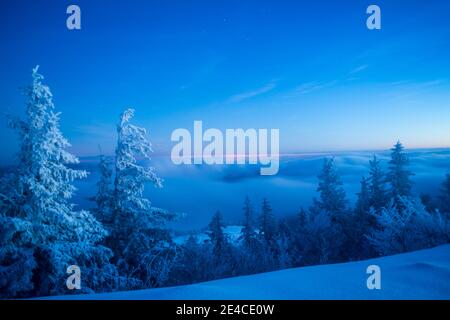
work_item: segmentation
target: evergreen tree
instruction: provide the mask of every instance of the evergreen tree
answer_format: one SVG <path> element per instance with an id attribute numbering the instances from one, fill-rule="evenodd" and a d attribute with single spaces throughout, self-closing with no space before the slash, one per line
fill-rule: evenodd
<path id="1" fill-rule="evenodd" d="M 111 231 L 112 227 L 113 219 L 113 212 L 114 200 L 113 195 L 112 180 L 113 172 L 111 167 L 111 163 L 104 154 L 100 155 L 99 168 L 100 177 L 97 183 L 97 194 L 93 199 L 96 203 L 96 207 L 94 211 L 98 220 L 99 220 L 108 231 Z"/>
<path id="2" fill-rule="evenodd" d="M 371 213 L 371 210 L 375 210 L 371 206 L 371 197 L 370 178 L 362 177 L 360 190 L 355 207 L 355 212 L 350 218 L 348 229 L 349 229 L 353 232 L 349 232 L 349 236 L 346 242 L 349 249 L 348 256 L 353 259 L 370 257 L 373 253 L 364 235 L 368 233 L 368 231 L 375 223 L 375 219 Z"/>
<path id="3" fill-rule="evenodd" d="M 269 202 L 267 198 L 264 198 L 262 203 L 260 219 L 260 225 L 259 232 L 263 239 L 266 244 L 271 244 L 275 239 L 276 227 L 276 223 L 274 217 L 272 213 L 272 209 Z"/>
<path id="4" fill-rule="evenodd" d="M 441 212 L 446 213 L 449 220 L 450 218 L 450 174 L 449 172 L 446 176 L 445 180 L 442 184 L 441 193 L 439 197 L 440 203 L 440 208 Z"/>
<path id="5" fill-rule="evenodd" d="M 244 246 L 248 249 L 254 249 L 257 239 L 257 235 L 255 229 L 253 217 L 253 210 L 249 197 L 247 196 L 245 200 L 243 209 L 244 213 L 244 222 L 243 227 L 241 233 L 241 238 L 243 241 Z"/>
<path id="6" fill-rule="evenodd" d="M 226 237 L 223 231 L 224 226 L 222 220 L 222 216 L 220 211 L 216 211 L 209 225 L 209 232 L 208 234 L 210 238 L 210 242 L 212 243 L 213 253 L 214 257 L 219 261 L 223 258 L 228 245 Z"/>
<path id="7" fill-rule="evenodd" d="M 181 246 L 176 258 L 173 268 L 170 270 L 169 285 L 176 285 L 189 284 L 213 279 L 216 274 L 213 269 L 214 267 L 211 260 L 210 248 L 207 244 L 199 243 L 197 238 L 191 234 L 186 242 Z"/>
<path id="8" fill-rule="evenodd" d="M 312 211 L 306 211 L 305 223 L 301 231 L 303 235 L 301 247 L 301 259 L 302 265 L 308 265 L 321 264 L 342 261 L 340 248 L 343 242 L 342 229 L 338 224 L 333 222 L 330 212 L 316 208 Z"/>
<path id="9" fill-rule="evenodd" d="M 339 221 L 343 219 L 342 214 L 346 211 L 347 203 L 345 192 L 342 186 L 343 184 L 335 169 L 334 160 L 331 158 L 325 158 L 324 161 L 322 170 L 318 177 L 319 183 L 317 190 L 319 192 L 320 196 L 319 200 L 314 201 L 313 211 L 325 210 L 332 214 L 332 221 Z"/>
<path id="10" fill-rule="evenodd" d="M 137 156 L 150 161 L 151 144 L 146 137 L 146 130 L 131 124 L 130 121 L 134 114 L 134 109 L 127 109 L 121 115 L 117 130 L 118 135 L 115 162 L 113 229 L 109 243 L 111 243 L 115 254 L 115 259 L 122 273 L 141 280 L 145 287 L 160 286 L 167 276 L 172 252 L 172 243 L 170 235 L 164 227 L 165 223 L 174 218 L 174 215 L 164 210 L 152 207 L 150 201 L 143 195 L 145 184 L 149 182 L 158 187 L 162 187 L 162 180 L 157 176 L 152 167 L 146 167 L 138 163 Z"/>
<path id="11" fill-rule="evenodd" d="M 369 179 L 364 177 L 361 178 L 360 187 L 360 192 L 356 195 L 358 196 L 356 204 L 356 212 L 361 213 L 365 213 L 369 212 L 371 203 L 369 185 Z"/>
<path id="12" fill-rule="evenodd" d="M 390 196 L 398 205 L 400 197 L 407 197 L 411 196 L 411 191 L 412 183 L 409 177 L 413 175 L 409 170 L 405 169 L 409 162 L 408 158 L 401 143 L 397 142 L 391 150 L 391 159 L 389 163 L 389 171 L 387 179 L 390 184 Z"/>
<path id="13" fill-rule="evenodd" d="M 87 172 L 70 168 L 69 165 L 78 164 L 78 159 L 66 150 L 70 145 L 61 132 L 59 126 L 59 113 L 55 113 L 50 88 L 42 83 L 43 76 L 39 74 L 37 66 L 32 73 L 32 83 L 25 91 L 27 97 L 26 120 L 11 120 L 11 126 L 19 132 L 20 146 L 17 170 L 2 180 L 0 223 L 0 292 L 6 296 L 48 295 L 68 292 L 65 283 L 67 277 L 66 270 L 69 265 L 78 265 L 83 273 L 83 291 L 108 289 L 114 286 L 115 268 L 108 263 L 111 254 L 110 250 L 96 244 L 105 236 L 105 230 L 88 211 L 76 211 L 70 200 L 75 190 L 72 181 L 88 176 Z"/>
<path id="14" fill-rule="evenodd" d="M 374 154 L 373 160 L 369 161 L 370 168 L 369 173 L 370 174 L 369 181 L 370 201 L 370 205 L 374 208 L 376 212 L 380 212 L 382 208 L 387 205 L 387 197 L 385 183 L 386 179 L 385 175 L 382 170 L 380 162 Z"/>

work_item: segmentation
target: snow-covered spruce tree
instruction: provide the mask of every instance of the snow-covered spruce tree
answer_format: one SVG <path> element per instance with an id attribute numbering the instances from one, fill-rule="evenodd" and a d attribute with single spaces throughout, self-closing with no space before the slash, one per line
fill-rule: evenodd
<path id="1" fill-rule="evenodd" d="M 370 196 L 369 183 L 368 178 L 364 177 L 362 177 L 360 183 L 360 191 L 357 195 L 357 200 L 355 208 L 356 211 L 360 213 L 368 212 L 370 208 Z"/>
<path id="2" fill-rule="evenodd" d="M 260 216 L 259 217 L 259 231 L 258 236 L 260 244 L 260 254 L 261 264 L 264 266 L 265 270 L 272 270 L 276 269 L 277 265 L 277 243 L 278 237 L 277 222 L 272 212 L 272 209 L 268 199 L 264 198 L 262 203 Z"/>
<path id="3" fill-rule="evenodd" d="M 102 224 L 108 232 L 111 232 L 113 227 L 113 212 L 114 200 L 113 195 L 112 180 L 113 172 L 111 166 L 111 162 L 105 155 L 101 154 L 99 164 L 98 166 L 100 175 L 99 181 L 97 183 L 97 194 L 93 198 L 96 204 L 94 211 L 96 217 Z"/>
<path id="4" fill-rule="evenodd" d="M 325 158 L 323 164 L 322 170 L 318 176 L 319 182 L 317 190 L 319 193 L 319 199 L 315 199 L 310 209 L 310 213 L 323 216 L 317 221 L 323 221 L 325 217 L 329 217 L 333 225 L 333 228 L 337 230 L 338 238 L 331 240 L 336 243 L 340 243 L 340 253 L 336 254 L 333 252 L 328 255 L 334 259 L 338 259 L 343 260 L 347 259 L 347 255 L 351 252 L 351 247 L 353 244 L 351 242 L 353 230 L 351 222 L 352 218 L 351 212 L 348 210 L 346 196 L 341 179 L 336 170 L 333 158 Z M 310 223 L 314 223 L 314 219 L 310 219 Z"/>
<path id="5" fill-rule="evenodd" d="M 387 180 L 390 185 L 390 197 L 397 203 L 395 204 L 401 205 L 400 197 L 407 197 L 411 196 L 411 191 L 412 183 L 409 177 L 413 175 L 409 170 L 405 169 L 409 162 L 408 158 L 405 152 L 402 144 L 398 141 L 391 150 L 391 159 L 389 163 L 389 171 L 387 176 Z"/>
<path id="6" fill-rule="evenodd" d="M 248 195 L 245 199 L 243 210 L 244 216 L 243 227 L 241 231 L 241 239 L 245 248 L 249 250 L 255 249 L 257 238 L 257 236 L 255 228 L 255 224 L 253 214 L 253 209 Z"/>
<path id="7" fill-rule="evenodd" d="M 226 276 L 231 276 L 236 275 L 239 271 L 236 265 L 235 257 L 233 249 L 234 249 L 229 240 L 227 236 L 223 230 L 224 225 L 220 211 L 217 211 L 213 216 L 211 221 L 209 224 L 209 228 L 208 235 L 210 239 L 211 251 L 212 256 L 211 263 L 211 267 L 214 271 L 213 273 L 215 278 L 220 278 Z"/>
<path id="8" fill-rule="evenodd" d="M 209 230 L 208 235 L 212 244 L 213 250 L 213 255 L 220 261 L 223 256 L 225 250 L 228 245 L 227 243 L 228 241 L 223 231 L 224 226 L 222 220 L 222 216 L 220 211 L 216 211 L 212 218 L 211 222 L 209 224 Z"/>
<path id="9" fill-rule="evenodd" d="M 86 177 L 86 172 L 70 168 L 69 166 L 78 163 L 78 159 L 66 150 L 69 144 L 59 129 L 59 113 L 55 113 L 50 89 L 41 82 L 43 78 L 35 67 L 32 73 L 32 83 L 25 91 L 27 99 L 25 120 L 11 120 L 11 126 L 19 133 L 20 147 L 17 157 L 17 170 L 2 180 L 0 223 L 0 291 L 3 296 L 20 296 L 61 294 L 70 292 L 66 287 L 67 267 L 71 265 L 78 265 L 82 273 L 81 278 L 82 288 L 86 292 L 113 288 L 115 269 L 108 262 L 112 252 L 104 247 L 96 245 L 105 236 L 105 231 L 88 211 L 76 211 L 73 204 L 69 202 L 76 188 L 71 184 L 74 180 Z"/>
<path id="10" fill-rule="evenodd" d="M 328 211 L 333 214 L 333 220 L 335 220 L 347 210 L 347 202 L 345 192 L 342 186 L 343 184 L 336 170 L 333 158 L 325 158 L 323 164 L 322 171 L 318 176 L 319 182 L 317 190 L 320 196 L 318 200 L 315 200 L 315 205 L 322 210 Z"/>
<path id="11" fill-rule="evenodd" d="M 448 220 L 450 220 L 450 174 L 446 174 L 446 178 L 442 184 L 441 192 L 439 197 L 440 203 L 440 208 L 441 212 L 445 214 Z"/>
<path id="12" fill-rule="evenodd" d="M 259 219 L 259 233 L 263 241 L 267 246 L 273 244 L 275 240 L 276 234 L 276 222 L 272 212 L 272 209 L 269 202 L 267 198 L 264 198 L 262 204 L 261 209 L 261 213 Z"/>
<path id="13" fill-rule="evenodd" d="M 252 205 L 248 196 L 247 196 L 244 203 L 243 212 L 244 219 L 243 220 L 243 227 L 241 230 L 239 252 L 239 257 L 238 255 L 240 269 L 243 274 L 248 274 L 262 272 L 265 270 L 263 269 L 259 262 L 261 256 L 263 252 L 256 230 L 254 216 L 254 211 Z"/>
<path id="14" fill-rule="evenodd" d="M 404 197 L 397 198 L 401 203 L 401 210 L 393 199 L 391 205 L 383 209 L 380 214 L 373 211 L 378 223 L 377 227 L 372 229 L 367 238 L 380 255 L 387 255 L 417 250 L 431 247 L 448 242 L 450 237 L 448 221 L 442 218 L 441 214 L 437 211 L 433 213 L 428 212 L 418 198 Z"/>
<path id="15" fill-rule="evenodd" d="M 175 217 L 171 213 L 151 206 L 151 202 L 143 195 L 145 183 L 151 183 L 158 187 L 162 187 L 162 180 L 157 176 L 152 167 L 147 167 L 138 163 L 139 157 L 149 161 L 152 150 L 151 144 L 146 137 L 146 130 L 129 123 L 134 114 L 134 109 L 127 109 L 121 115 L 117 130 L 118 137 L 117 141 L 115 163 L 113 228 L 109 242 L 114 252 L 116 262 L 122 274 L 139 279 L 144 287 L 154 287 L 162 285 L 168 274 L 173 255 L 171 238 L 169 233 L 164 227 L 165 223 Z"/>
<path id="16" fill-rule="evenodd" d="M 385 183 L 386 185 L 386 178 L 381 166 L 380 160 L 374 155 L 373 159 L 369 163 L 370 168 L 369 171 L 369 178 L 370 200 L 370 205 L 374 208 L 376 212 L 380 212 L 382 208 L 388 204 L 388 200 L 386 188 Z"/>
<path id="17" fill-rule="evenodd" d="M 349 238 L 350 248 L 349 256 L 351 259 L 366 258 L 372 255 L 373 253 L 365 236 L 373 225 L 375 225 L 375 219 L 371 213 L 372 208 L 371 205 L 371 191 L 369 178 L 362 177 L 360 184 L 360 191 L 357 195 L 357 199 L 353 215 L 349 220 L 349 227 L 353 232 L 349 232 L 350 240 Z"/>

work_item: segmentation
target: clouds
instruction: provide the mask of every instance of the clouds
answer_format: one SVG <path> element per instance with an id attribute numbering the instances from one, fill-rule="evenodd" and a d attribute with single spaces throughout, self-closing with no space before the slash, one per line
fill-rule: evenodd
<path id="1" fill-rule="evenodd" d="M 228 99 L 227 99 L 226 103 L 239 103 L 245 100 L 247 100 L 266 93 L 271 91 L 276 88 L 277 82 L 273 80 L 264 86 L 254 90 L 241 93 L 232 96 Z"/>
<path id="2" fill-rule="evenodd" d="M 359 66 L 351 71 L 350 70 L 350 74 L 355 74 L 363 71 L 368 68 L 368 65 L 366 64 Z"/>
<path id="3" fill-rule="evenodd" d="M 323 89 L 331 87 L 337 84 L 337 79 L 333 81 L 326 82 L 322 82 L 314 81 L 305 83 L 300 85 L 296 88 L 294 90 L 295 93 L 302 94 L 306 94 Z"/>
<path id="4" fill-rule="evenodd" d="M 146 194 L 155 206 L 167 208 L 179 212 L 186 212 L 189 219 L 182 219 L 176 227 L 182 229 L 191 229 L 195 227 L 203 227 L 217 209 L 221 210 L 228 221 L 240 222 L 242 203 L 247 194 L 257 207 L 263 197 L 269 197 L 274 209 L 274 214 L 281 216 L 295 213 L 301 207 L 307 207 L 317 195 L 316 189 L 318 180 L 317 176 L 322 168 L 324 157 L 334 157 L 338 173 L 341 177 L 349 200 L 353 202 L 360 187 L 361 176 L 367 176 L 369 171 L 369 162 L 375 153 L 381 161 L 383 169 L 387 171 L 390 154 L 389 150 L 371 151 L 286 155 L 281 158 L 279 175 L 273 176 L 260 176 L 258 165 L 218 165 L 214 166 L 202 165 L 178 166 L 171 164 L 170 157 L 156 156 L 148 163 L 156 168 L 157 173 L 165 180 L 163 189 L 146 188 Z M 432 150 L 408 150 L 410 161 L 409 169 L 413 172 L 414 191 L 416 195 L 427 193 L 436 196 L 446 173 L 450 171 L 450 149 L 436 149 Z M 77 202 L 88 207 L 87 197 L 95 194 L 95 184 L 98 178 L 97 166 L 98 158 L 82 158 L 79 165 L 91 172 L 87 179 L 76 183 L 80 191 L 77 195 Z"/>
<path id="5" fill-rule="evenodd" d="M 387 171 L 390 151 L 361 151 L 363 152 L 334 153 L 303 156 L 300 154 L 297 156 L 288 158 L 284 157 L 281 158 L 280 169 L 279 174 L 275 177 L 287 179 L 298 179 L 306 181 L 310 181 L 315 180 L 320 171 L 325 157 L 334 157 L 339 174 L 349 183 L 359 182 L 360 178 L 368 174 L 369 162 L 375 154 L 381 160 L 384 167 Z M 423 150 L 409 151 L 408 153 L 410 160 L 410 170 L 415 173 L 418 177 L 443 176 L 450 171 L 450 149 L 436 149 L 434 150 Z M 226 167 L 217 178 L 225 182 L 231 182 L 235 183 L 241 180 L 252 179 L 258 178 L 258 171 L 251 166 L 233 166 L 231 167 Z"/>

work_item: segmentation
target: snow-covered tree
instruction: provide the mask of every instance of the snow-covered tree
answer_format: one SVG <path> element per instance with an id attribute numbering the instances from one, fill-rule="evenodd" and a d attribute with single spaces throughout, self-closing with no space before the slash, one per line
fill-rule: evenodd
<path id="1" fill-rule="evenodd" d="M 97 193 L 93 199 L 96 203 L 96 207 L 94 211 L 97 219 L 101 222 L 106 229 L 110 232 L 112 228 L 113 219 L 114 201 L 112 184 L 112 180 L 113 172 L 111 166 L 111 162 L 105 155 L 101 154 L 98 168 L 99 168 L 100 177 L 97 183 Z"/>
<path id="2" fill-rule="evenodd" d="M 209 244 L 199 243 L 198 239 L 193 235 L 190 235 L 185 243 L 180 246 L 173 268 L 170 270 L 169 285 L 189 284 L 213 279 L 216 273 L 213 271 L 212 255 L 210 251 L 211 247 Z"/>
<path id="3" fill-rule="evenodd" d="M 318 177 L 319 179 L 319 184 L 317 190 L 320 195 L 319 199 L 315 201 L 315 205 L 321 210 L 327 211 L 333 214 L 336 217 L 333 220 L 343 213 L 346 209 L 347 203 L 345 192 L 342 186 L 342 182 L 337 172 L 332 158 L 325 158 L 324 161 L 322 170 Z"/>
<path id="4" fill-rule="evenodd" d="M 398 141 L 391 150 L 391 159 L 389 163 L 389 173 L 388 171 L 387 179 L 390 184 L 390 195 L 393 200 L 398 204 L 400 203 L 399 198 L 411 196 L 411 191 L 412 183 L 409 177 L 413 175 L 409 170 L 405 169 L 409 162 L 407 155 L 404 151 L 403 145 Z"/>
<path id="5" fill-rule="evenodd" d="M 213 216 L 211 221 L 209 225 L 209 230 L 208 234 L 213 247 L 213 253 L 215 257 L 219 260 L 222 258 L 225 250 L 228 245 L 228 241 L 223 231 L 223 227 L 222 216 L 219 210 Z"/>
<path id="6" fill-rule="evenodd" d="M 370 212 L 373 210 L 372 203 L 370 183 L 370 178 L 362 177 L 360 191 L 357 195 L 358 196 L 354 212 L 349 218 L 347 227 L 348 233 L 346 241 L 348 253 L 348 256 L 352 259 L 369 257 L 372 253 L 368 244 L 367 240 L 364 235 L 368 233 L 368 231 L 375 223 L 375 219 Z"/>
<path id="7" fill-rule="evenodd" d="M 333 222 L 331 214 L 324 210 L 311 212 L 311 211 L 305 212 L 305 223 L 301 230 L 304 235 L 301 253 L 302 253 L 302 264 L 305 265 L 321 264 L 339 261 L 340 260 L 340 247 L 342 243 L 342 235 L 340 231 L 339 225 Z"/>
<path id="8" fill-rule="evenodd" d="M 440 203 L 440 210 L 447 215 L 447 216 L 450 221 L 450 173 L 446 175 L 445 180 L 442 184 L 441 192 L 439 197 Z"/>
<path id="9" fill-rule="evenodd" d="M 401 209 L 396 205 L 395 201 L 391 201 L 391 205 L 381 211 L 381 213 L 372 212 L 376 218 L 378 224 L 367 236 L 371 244 L 380 255 L 386 255 L 417 250 L 434 246 L 448 242 L 450 238 L 448 221 L 443 219 L 439 212 L 430 213 L 425 208 L 419 199 L 408 197 L 401 197 L 397 199 L 401 202 Z"/>
<path id="10" fill-rule="evenodd" d="M 369 163 L 370 168 L 369 171 L 369 181 L 370 201 L 370 205 L 376 210 L 374 211 L 380 212 L 382 208 L 386 206 L 388 201 L 387 197 L 387 193 L 385 184 L 386 182 L 386 178 L 384 173 L 381 167 L 381 164 L 377 157 L 374 155 L 373 159 Z"/>
<path id="11" fill-rule="evenodd" d="M 368 212 L 370 208 L 371 202 L 370 196 L 369 183 L 368 178 L 362 177 L 360 183 L 360 192 L 357 194 L 356 211 L 360 213 Z"/>
<path id="12" fill-rule="evenodd" d="M 110 288 L 114 285 L 114 268 L 108 263 L 111 253 L 107 248 L 95 245 L 105 236 L 105 230 L 88 211 L 76 211 L 70 200 L 75 190 L 72 182 L 88 175 L 85 171 L 73 169 L 70 165 L 78 164 L 78 159 L 66 150 L 70 145 L 61 132 L 59 126 L 59 113 L 55 113 L 50 88 L 42 83 L 43 76 L 39 74 L 37 66 L 32 73 L 32 83 L 25 91 L 27 99 L 25 120 L 11 119 L 11 125 L 19 134 L 20 149 L 17 155 L 17 169 L 2 180 L 0 223 L 0 292 L 5 296 L 47 295 L 68 292 L 65 283 L 67 277 L 66 270 L 69 265 L 78 265 L 83 272 L 82 285 L 85 291 L 92 289 L 100 290 Z"/>
<path id="13" fill-rule="evenodd" d="M 243 210 L 244 216 L 244 220 L 243 227 L 241 231 L 241 239 L 244 245 L 247 249 L 251 249 L 255 247 L 257 239 L 257 234 L 255 228 L 255 224 L 253 214 L 253 209 L 248 195 L 245 200 Z"/>
<path id="14" fill-rule="evenodd" d="M 272 209 L 269 202 L 267 198 L 264 198 L 262 203 L 261 212 L 259 220 L 259 233 L 263 240 L 266 245 L 270 245 L 274 243 L 275 239 L 276 231 L 276 222 L 272 212 Z"/>
<path id="15" fill-rule="evenodd" d="M 167 274 L 170 261 L 172 242 L 169 232 L 164 228 L 165 223 L 175 217 L 171 213 L 151 206 L 151 202 L 143 195 L 145 184 L 150 183 L 158 187 L 162 187 L 162 180 L 157 176 L 152 167 L 148 167 L 139 163 L 138 158 L 150 161 L 151 144 L 147 138 L 145 129 L 131 124 L 130 121 L 134 114 L 134 109 L 127 109 L 121 115 L 117 130 L 118 137 L 116 151 L 115 164 L 113 228 L 109 241 L 115 254 L 115 259 L 120 268 L 121 272 L 141 280 L 144 286 L 159 286 L 164 277 L 162 273 Z"/>

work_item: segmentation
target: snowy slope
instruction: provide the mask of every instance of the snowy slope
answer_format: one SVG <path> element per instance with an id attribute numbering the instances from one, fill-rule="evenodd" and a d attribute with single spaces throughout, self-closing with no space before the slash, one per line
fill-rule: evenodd
<path id="1" fill-rule="evenodd" d="M 339 264 L 298 268 L 254 275 L 219 280 L 184 286 L 114 293 L 55 297 L 59 299 L 203 299 L 450 299 L 450 245 L 444 245 L 435 248 L 364 261 Z M 379 265 L 381 269 L 381 290 L 368 290 L 366 286 L 367 275 L 366 267 L 373 264 Z"/>

